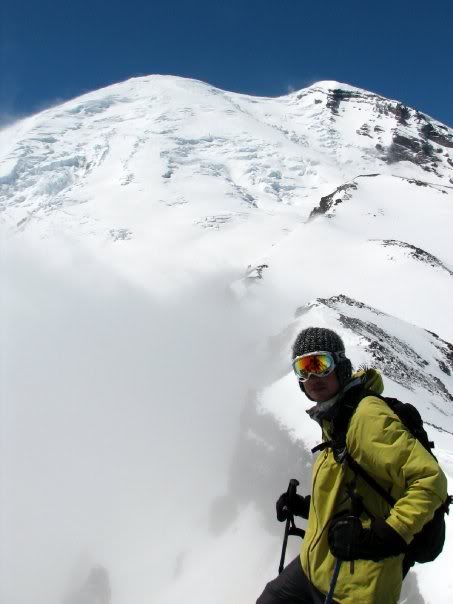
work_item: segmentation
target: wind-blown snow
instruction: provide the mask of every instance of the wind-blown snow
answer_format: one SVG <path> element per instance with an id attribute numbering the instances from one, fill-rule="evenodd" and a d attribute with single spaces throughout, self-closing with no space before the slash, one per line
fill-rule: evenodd
<path id="1" fill-rule="evenodd" d="M 274 518 L 274 501 L 293 476 L 301 481 L 300 492 L 308 492 L 312 445 L 319 439 L 317 426 L 306 419 L 306 403 L 289 371 L 289 350 L 296 331 L 309 324 L 332 326 L 343 334 L 354 364 L 373 363 L 383 370 L 387 393 L 415 403 L 421 410 L 450 481 L 453 474 L 453 346 L 452 307 L 453 131 L 417 111 L 352 86 L 325 81 L 278 99 L 232 94 L 197 81 L 165 76 L 152 76 L 130 80 L 86 95 L 0 130 L 1 314 L 1 508 L 0 599 L 14 604 L 69 603 L 93 564 L 105 565 L 111 580 L 112 602 L 212 602 L 213 593 L 218 604 L 253 601 L 278 567 L 282 530 Z M 421 566 L 404 582 L 410 602 L 450 602 L 453 586 L 437 581 L 453 558 L 450 517 L 446 550 L 434 564 Z M 299 545 L 294 538 L 290 546 L 295 556 Z"/>

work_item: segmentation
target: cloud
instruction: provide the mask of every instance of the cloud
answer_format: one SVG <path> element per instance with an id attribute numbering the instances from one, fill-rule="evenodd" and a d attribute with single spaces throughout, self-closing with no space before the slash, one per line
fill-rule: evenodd
<path id="1" fill-rule="evenodd" d="M 225 290 L 225 274 L 195 274 L 191 284 L 176 292 L 160 297 L 133 284 L 80 250 L 42 241 L 38 247 L 22 243 L 4 247 L 2 262 L 1 332 L 2 400 L 1 444 L 2 514 L 7 521 L 1 536 L 9 558 L 0 564 L 1 597 L 6 601 L 43 603 L 55 600 L 66 591 L 73 573 L 94 563 L 104 564 L 113 575 L 116 595 L 125 594 L 124 601 L 150 601 L 176 571 L 184 547 L 207 532 L 210 503 L 225 492 L 241 411 L 251 382 L 256 380 L 262 325 L 259 317 L 239 306 Z"/>

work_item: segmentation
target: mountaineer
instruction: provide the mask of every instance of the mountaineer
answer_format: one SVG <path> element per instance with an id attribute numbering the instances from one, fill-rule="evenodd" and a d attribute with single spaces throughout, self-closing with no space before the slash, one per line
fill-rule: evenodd
<path id="1" fill-rule="evenodd" d="M 291 604 L 296 603 L 319 604 L 329 600 L 333 591 L 333 601 L 342 604 L 396 604 L 400 594 L 403 578 L 413 564 L 419 554 L 410 548 L 418 542 L 414 537 L 430 521 L 436 525 L 428 537 L 422 537 L 421 550 L 434 540 L 433 552 L 427 552 L 427 560 L 435 558 L 442 549 L 445 529 L 444 514 L 447 509 L 447 480 L 436 459 L 402 422 L 400 417 L 382 397 L 383 383 L 380 373 L 374 369 L 363 369 L 354 374 L 341 337 L 329 328 L 308 327 L 297 336 L 292 351 L 292 364 L 301 389 L 308 398 L 316 404 L 306 412 L 321 426 L 323 443 L 314 449 L 319 451 L 312 470 L 312 494 L 307 496 L 283 494 L 277 502 L 277 519 L 283 521 L 294 515 L 309 519 L 300 555 L 287 566 L 278 577 L 267 584 L 256 604 Z"/>

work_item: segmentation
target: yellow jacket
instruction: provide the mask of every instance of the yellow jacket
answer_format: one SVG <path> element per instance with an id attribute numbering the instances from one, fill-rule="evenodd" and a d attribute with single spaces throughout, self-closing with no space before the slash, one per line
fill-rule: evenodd
<path id="1" fill-rule="evenodd" d="M 348 451 L 357 463 L 398 501 L 393 508 L 360 477 L 356 478 L 356 491 L 363 497 L 363 503 L 372 515 L 382 518 L 409 543 L 422 526 L 433 517 L 434 512 L 447 498 L 447 485 L 446 478 L 435 459 L 408 431 L 401 423 L 397 415 L 379 397 L 367 396 L 359 404 L 351 420 L 347 433 L 346 442 Z M 335 559 L 330 552 L 327 539 L 328 528 L 333 515 L 341 511 L 350 509 L 350 500 L 345 486 L 356 477 L 346 463 L 340 464 L 336 462 L 330 448 L 319 453 L 313 467 L 312 482 L 312 496 L 307 528 L 301 551 L 302 566 L 310 581 L 323 593 L 327 594 L 334 569 Z M 349 562 L 342 563 L 333 599 L 342 604 L 396 604 L 400 595 L 402 580 L 402 555 L 377 562 L 362 560 L 355 561 L 353 574 Z M 366 389 L 381 394 L 383 390 L 382 378 L 376 370 L 360 371 L 354 377 L 362 377 Z M 323 438 L 329 441 L 329 423 L 323 422 Z M 360 518 L 365 527 L 370 525 L 369 517 L 365 513 Z"/>

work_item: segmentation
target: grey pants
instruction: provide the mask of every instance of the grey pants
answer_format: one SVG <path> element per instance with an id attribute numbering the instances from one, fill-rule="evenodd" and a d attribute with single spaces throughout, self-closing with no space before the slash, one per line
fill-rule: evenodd
<path id="1" fill-rule="evenodd" d="M 269 582 L 261 595 L 255 604 L 324 604 L 326 596 L 316 589 L 309 581 L 302 569 L 299 556 L 285 567 L 281 574 L 275 579 Z"/>

